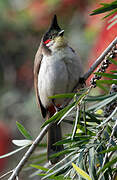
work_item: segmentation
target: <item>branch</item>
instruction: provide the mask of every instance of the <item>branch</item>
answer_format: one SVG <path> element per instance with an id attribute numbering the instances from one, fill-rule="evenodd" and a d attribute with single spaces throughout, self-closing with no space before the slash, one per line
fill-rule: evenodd
<path id="1" fill-rule="evenodd" d="M 53 123 L 53 122 L 49 124 L 44 127 L 38 136 L 34 141 L 32 145 L 30 146 L 28 150 L 23 157 L 19 163 L 14 170 L 12 174 L 8 180 L 15 180 L 16 178 L 17 176 L 18 178 L 19 173 L 23 167 L 26 162 L 29 158 L 37 146 L 41 141 L 47 132 L 49 128 L 50 128 Z M 85 82 L 88 78 L 92 73 L 98 66 L 103 60 L 105 57 L 117 43 L 117 36 L 107 48 L 95 62 L 88 71 L 88 72 L 84 74 L 84 76 Z"/>

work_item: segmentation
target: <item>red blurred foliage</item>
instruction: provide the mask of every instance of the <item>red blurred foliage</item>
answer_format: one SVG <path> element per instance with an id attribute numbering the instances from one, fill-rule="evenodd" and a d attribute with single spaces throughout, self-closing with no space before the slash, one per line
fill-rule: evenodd
<path id="1" fill-rule="evenodd" d="M 54 3 L 44 0 L 33 0 L 30 4 L 27 10 L 28 10 L 29 13 L 33 20 L 33 24 L 35 28 L 35 29 L 39 30 L 45 28 L 48 24 L 48 23 L 55 13 L 56 14 L 62 16 L 62 15 L 67 16 L 67 19 L 70 19 L 68 18 L 72 16 L 70 15 L 77 11 L 78 9 L 78 12 L 81 11 L 85 12 L 84 11 L 88 3 L 88 0 L 83 1 L 81 0 L 63 0 L 59 2 L 52 2 Z"/>
<path id="2" fill-rule="evenodd" d="M 33 24 L 35 27 L 35 29 L 42 29 L 46 27 L 44 26 L 47 26 L 49 18 L 48 13 L 49 15 L 49 11 L 47 3 L 43 0 L 33 0 L 29 7 L 28 6 L 28 11 L 30 15 L 33 19 Z"/>
<path id="3" fill-rule="evenodd" d="M 109 20 L 112 19 L 112 18 L 115 14 L 114 15 L 109 17 L 104 20 L 101 19 L 101 17 L 104 17 L 104 14 L 100 14 L 102 15 L 96 15 L 91 17 L 89 21 L 88 26 L 91 27 L 95 26 L 99 28 L 99 31 L 95 41 L 94 45 L 91 50 L 90 53 L 89 57 L 88 58 L 88 63 L 87 68 L 88 66 L 87 70 L 101 54 L 108 46 L 114 39 L 117 35 L 117 23 L 114 25 L 109 29 L 108 28 L 109 24 Z M 110 65 L 106 72 L 109 73 L 111 69 L 115 70 L 116 68 L 116 66 L 114 65 Z M 90 76 L 87 82 L 89 85 L 90 83 L 90 79 L 91 79 L 93 75 L 91 76 Z M 97 8 L 97 6 L 94 8 L 94 5 L 92 9 L 95 9 Z M 105 1 L 106 2 L 109 0 Z"/>
<path id="4" fill-rule="evenodd" d="M 73 14 L 73 9 L 76 10 L 76 9 L 80 11 L 83 11 L 84 13 L 87 3 L 88 5 L 88 1 L 86 0 L 85 1 L 79 0 L 75 1 L 77 0 L 63 0 L 61 4 L 61 10 L 60 8 L 61 12 L 65 15 L 65 13 L 68 17 L 68 12 L 69 14 L 71 10 Z"/>
<path id="5" fill-rule="evenodd" d="M 10 148 L 11 140 L 11 133 L 9 128 L 7 124 L 3 123 L 4 122 L 0 121 L 0 156 L 5 154 L 9 152 Z M 0 159 L 0 172 L 2 172 L 6 166 L 7 162 L 8 159 L 6 158 L 2 158 L 4 159 Z"/>

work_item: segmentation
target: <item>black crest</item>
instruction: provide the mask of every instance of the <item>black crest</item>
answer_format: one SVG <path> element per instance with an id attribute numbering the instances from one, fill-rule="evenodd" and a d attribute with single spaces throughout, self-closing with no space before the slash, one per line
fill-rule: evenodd
<path id="1" fill-rule="evenodd" d="M 54 16 L 51 23 L 49 30 L 50 32 L 52 30 L 61 31 L 61 29 L 58 24 L 57 20 L 57 16 L 55 14 Z"/>
<path id="2" fill-rule="evenodd" d="M 61 29 L 58 24 L 57 21 L 57 17 L 55 14 L 52 20 L 51 24 L 48 30 L 45 34 L 43 38 L 43 41 L 45 41 L 52 38 L 53 36 L 57 36 L 57 35 L 61 30 Z"/>

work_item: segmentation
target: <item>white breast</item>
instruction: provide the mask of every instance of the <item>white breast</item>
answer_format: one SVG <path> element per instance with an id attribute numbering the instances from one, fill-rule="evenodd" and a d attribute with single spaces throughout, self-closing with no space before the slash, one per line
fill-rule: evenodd
<path id="1" fill-rule="evenodd" d="M 40 99 L 44 107 L 48 107 L 51 102 L 51 100 L 47 98 L 56 94 L 67 93 L 71 92 L 78 81 L 80 76 L 81 76 L 82 71 L 82 67 L 80 61 L 74 52 L 68 47 L 64 48 L 61 48 L 61 50 L 54 51 L 51 56 L 45 56 L 44 54 L 42 61 L 38 77 L 38 87 Z M 64 100 L 63 99 L 59 99 L 54 102 L 57 104 L 62 104 Z"/>

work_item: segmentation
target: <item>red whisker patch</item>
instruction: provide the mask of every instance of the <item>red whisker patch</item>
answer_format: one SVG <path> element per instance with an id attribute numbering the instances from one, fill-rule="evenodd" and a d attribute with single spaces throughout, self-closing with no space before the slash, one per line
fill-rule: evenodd
<path id="1" fill-rule="evenodd" d="M 51 40 L 49 39 L 45 41 L 44 44 L 48 44 Z"/>

